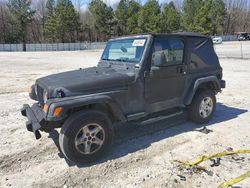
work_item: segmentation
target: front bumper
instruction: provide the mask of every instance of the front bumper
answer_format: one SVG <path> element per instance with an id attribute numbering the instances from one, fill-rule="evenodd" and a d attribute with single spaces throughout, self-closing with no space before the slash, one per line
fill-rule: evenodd
<path id="1" fill-rule="evenodd" d="M 43 127 L 46 126 L 45 115 L 45 114 L 42 110 L 38 104 L 34 104 L 30 107 L 28 104 L 24 104 L 22 109 L 21 110 L 21 114 L 29 119 L 28 120 L 26 123 L 26 126 L 27 130 L 34 133 L 37 140 L 41 138 L 41 134 L 40 134 L 39 130 L 43 130 Z"/>

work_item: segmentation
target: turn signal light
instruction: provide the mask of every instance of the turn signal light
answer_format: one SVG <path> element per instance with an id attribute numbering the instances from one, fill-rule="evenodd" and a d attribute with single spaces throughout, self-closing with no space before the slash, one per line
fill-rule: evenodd
<path id="1" fill-rule="evenodd" d="M 53 113 L 54 118 L 55 117 L 59 116 L 62 111 L 63 108 L 62 107 L 59 107 L 55 108 L 55 109 Z"/>
<path id="2" fill-rule="evenodd" d="M 47 104 L 45 104 L 43 108 L 43 110 L 46 114 L 48 112 L 48 108 L 49 109 Z"/>

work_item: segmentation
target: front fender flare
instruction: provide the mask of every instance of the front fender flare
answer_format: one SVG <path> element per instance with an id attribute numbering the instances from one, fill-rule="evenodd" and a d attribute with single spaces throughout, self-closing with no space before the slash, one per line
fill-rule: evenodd
<path id="1" fill-rule="evenodd" d="M 95 104 L 106 104 L 111 108 L 112 112 L 115 116 L 117 118 L 122 121 L 126 121 L 126 117 L 124 116 L 122 111 L 118 104 L 109 96 L 105 95 L 97 95 L 95 96 L 84 96 L 78 97 L 80 96 L 75 97 L 71 97 L 55 100 L 51 103 L 49 105 L 49 110 L 47 116 L 47 120 L 54 121 L 62 120 L 63 119 L 67 117 L 67 112 L 70 110 L 88 105 Z M 57 107 L 62 107 L 63 109 L 62 113 L 57 117 L 53 117 L 52 113 L 53 115 L 54 109 Z"/>

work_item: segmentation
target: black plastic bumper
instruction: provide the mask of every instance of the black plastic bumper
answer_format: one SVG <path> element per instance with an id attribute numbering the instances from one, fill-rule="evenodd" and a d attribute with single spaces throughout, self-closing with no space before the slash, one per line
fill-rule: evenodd
<path id="1" fill-rule="evenodd" d="M 39 130 L 41 130 L 46 123 L 45 120 L 44 116 L 45 114 L 42 110 L 38 105 L 39 104 L 33 104 L 31 108 L 28 104 L 24 104 L 22 109 L 21 110 L 21 114 L 29 119 L 28 120 L 26 123 L 26 126 L 27 130 L 34 133 L 37 140 L 41 138 L 41 134 L 40 134 Z"/>
<path id="2" fill-rule="evenodd" d="M 225 88 L 226 86 L 226 81 L 225 80 L 221 80 L 220 82 L 221 86 L 221 88 Z"/>

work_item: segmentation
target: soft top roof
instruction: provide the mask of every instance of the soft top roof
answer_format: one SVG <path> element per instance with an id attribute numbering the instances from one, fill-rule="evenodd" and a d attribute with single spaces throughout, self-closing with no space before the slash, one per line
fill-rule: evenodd
<path id="1" fill-rule="evenodd" d="M 199 33 L 187 32 L 178 32 L 176 33 L 167 33 L 153 34 L 151 35 L 158 36 L 166 36 L 171 35 L 169 36 L 174 35 L 184 36 L 193 37 L 203 37 L 207 38 L 208 37 Z"/>
<path id="2" fill-rule="evenodd" d="M 209 37 L 199 33 L 187 32 L 179 32 L 175 33 L 150 33 L 138 34 L 123 36 L 116 38 L 112 38 L 111 40 L 123 39 L 128 38 L 138 38 L 142 37 L 157 36 L 179 36 L 194 37 L 209 38 Z"/>

